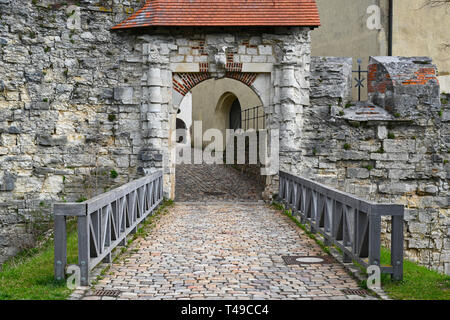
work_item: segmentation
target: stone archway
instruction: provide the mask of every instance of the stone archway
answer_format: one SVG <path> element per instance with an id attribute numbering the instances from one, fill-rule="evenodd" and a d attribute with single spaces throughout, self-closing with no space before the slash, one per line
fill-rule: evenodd
<path id="1" fill-rule="evenodd" d="M 301 161 L 300 144 L 303 106 L 309 104 L 309 85 L 308 81 L 310 57 L 309 48 L 309 28 L 297 27 L 290 27 L 263 31 L 259 29 L 237 30 L 227 33 L 224 29 L 183 32 L 183 28 L 166 33 L 138 36 L 143 42 L 143 64 L 144 72 L 142 80 L 142 146 L 140 156 L 140 161 L 144 174 L 163 167 L 165 176 L 164 180 L 166 197 L 174 198 L 176 146 L 171 140 L 176 124 L 176 115 L 180 104 L 186 94 L 199 83 L 209 79 L 233 79 L 247 85 L 259 96 L 266 115 L 267 130 L 279 130 L 280 158 L 280 168 L 293 173 L 300 172 Z M 277 177 L 273 176 L 270 193 L 277 193 Z"/>
<path id="2" fill-rule="evenodd" d="M 258 94 L 247 84 L 254 83 L 258 75 L 254 74 L 249 76 L 236 74 L 233 78 L 226 77 L 218 79 L 210 76 L 196 76 L 192 74 L 179 76 L 174 74 L 174 87 L 179 88 L 182 84 L 185 89 L 190 88 L 191 84 L 196 84 L 189 92 L 192 98 L 192 107 L 194 128 L 191 132 L 192 140 L 191 147 L 179 146 L 176 152 L 177 163 L 175 180 L 176 184 L 175 196 L 178 201 L 188 199 L 227 199 L 233 197 L 242 201 L 249 197 L 255 201 L 261 199 L 265 186 L 266 180 L 261 177 L 257 168 L 251 172 L 245 173 L 249 167 L 249 152 L 245 150 L 245 160 L 247 165 L 240 166 L 238 171 L 233 173 L 238 167 L 225 165 L 236 164 L 237 159 L 234 155 L 234 162 L 230 163 L 228 158 L 219 156 L 221 162 L 214 164 L 200 163 L 196 161 L 194 166 L 187 164 L 186 159 L 192 159 L 194 153 L 203 151 L 209 153 L 204 148 L 209 148 L 212 141 L 217 142 L 217 136 L 211 140 L 207 140 L 208 132 L 212 128 L 221 132 L 223 140 L 221 147 L 216 145 L 214 155 L 218 152 L 223 153 L 228 149 L 227 129 L 237 130 L 242 128 L 242 111 L 248 115 L 257 108 L 264 110 L 262 101 Z M 243 190 L 236 193 L 234 189 L 238 190 L 236 183 L 243 185 L 248 189 L 258 189 L 259 196 Z M 233 176 L 236 182 L 227 186 L 225 177 Z M 233 152 L 237 155 L 237 143 L 242 140 L 234 138 Z M 208 195 L 208 190 L 213 193 L 220 189 L 220 197 Z M 254 140 L 248 137 L 244 143 L 248 147 L 247 143 Z M 260 130 L 265 127 L 265 122 L 259 126 Z M 181 99 L 181 106 L 185 103 L 186 98 Z M 248 79 L 248 83 L 236 79 Z M 190 181 L 193 177 L 197 177 L 196 182 Z M 199 79 L 199 81 L 189 81 L 192 79 Z M 265 116 L 259 120 L 264 122 Z M 201 122 L 201 128 L 197 124 Z"/>

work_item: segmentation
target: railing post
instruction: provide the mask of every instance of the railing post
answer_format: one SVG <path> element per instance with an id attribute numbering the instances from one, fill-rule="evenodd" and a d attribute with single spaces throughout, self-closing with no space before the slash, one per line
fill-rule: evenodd
<path id="1" fill-rule="evenodd" d="M 81 286 L 89 286 L 89 260 L 90 256 L 89 237 L 89 218 L 86 214 L 85 216 L 79 216 L 78 219 L 78 261 L 81 274 Z"/>
<path id="2" fill-rule="evenodd" d="M 395 280 L 403 280 L 403 244 L 404 240 L 403 229 L 403 214 L 401 215 L 396 215 L 392 216 L 391 246 L 391 264 L 393 268 L 393 272 L 392 277 Z"/>
<path id="3" fill-rule="evenodd" d="M 369 266 L 373 265 L 380 266 L 381 239 L 381 217 L 378 213 L 374 213 L 370 209 L 369 216 Z"/>
<path id="4" fill-rule="evenodd" d="M 311 204 L 311 209 L 310 228 L 310 233 L 312 234 L 316 234 L 317 232 L 315 226 L 317 222 L 318 210 L 318 196 L 316 191 L 311 189 L 311 191 L 310 191 L 312 203 Z"/>
<path id="5" fill-rule="evenodd" d="M 67 239 L 66 220 L 66 216 L 60 215 L 56 215 L 54 218 L 54 271 L 56 280 L 61 280 L 65 279 L 65 270 L 67 262 Z"/>

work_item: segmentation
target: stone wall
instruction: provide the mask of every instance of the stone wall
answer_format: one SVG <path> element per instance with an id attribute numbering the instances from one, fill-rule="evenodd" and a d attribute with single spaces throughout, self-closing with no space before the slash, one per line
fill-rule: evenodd
<path id="1" fill-rule="evenodd" d="M 427 74 L 432 75 L 437 73 L 435 67 L 427 60 L 426 65 L 414 61 L 425 61 L 420 59 L 399 59 L 404 67 L 393 69 L 390 74 L 378 74 L 370 84 L 373 94 L 381 97 L 385 91 L 379 80 L 400 77 L 397 73 L 406 70 L 414 70 L 408 75 L 402 74 L 402 81 L 392 84 L 391 90 L 397 93 L 401 92 L 408 93 L 410 98 L 405 100 L 403 95 L 386 109 L 369 102 L 348 104 L 344 105 L 332 90 L 327 90 L 323 98 L 315 99 L 314 87 L 320 86 L 319 77 L 314 75 L 316 67 L 312 66 L 312 104 L 304 110 L 304 124 L 302 148 L 304 153 L 302 174 L 323 183 L 373 201 L 404 204 L 406 208 L 405 244 L 406 256 L 410 259 L 450 275 L 450 241 L 449 186 L 450 152 L 449 99 L 448 95 L 439 97 L 438 83 L 434 81 L 416 82 L 416 71 L 424 67 L 428 69 Z M 386 65 L 391 58 L 372 58 L 372 70 L 389 70 Z M 323 77 L 336 77 L 335 73 L 322 74 L 322 82 L 326 81 Z M 390 232 L 385 223 L 383 231 L 386 235 Z M 385 246 L 389 245 L 388 237 L 385 237 Z M 320 66 L 321 69 L 331 68 L 332 66 Z M 410 104 L 410 99 L 419 102 Z M 325 64 L 327 59 L 320 59 Z"/>
<path id="2" fill-rule="evenodd" d="M 109 1 L 93 0 L 75 1 L 81 6 L 67 10 L 72 1 L 64 1 L 68 5 L 62 6 L 61 1 L 1 0 L 0 5 L 0 263 L 20 250 L 33 244 L 35 233 L 51 225 L 50 218 L 51 204 L 56 201 L 75 201 L 87 198 L 124 183 L 137 176 L 140 117 L 136 103 L 136 94 L 113 89 L 127 83 L 139 85 L 141 78 L 140 63 L 129 58 L 135 50 L 135 36 L 122 37 L 110 32 L 109 28 L 122 20 L 135 9 L 140 7 L 143 1 Z M 71 24 L 79 14 L 82 25 Z"/>

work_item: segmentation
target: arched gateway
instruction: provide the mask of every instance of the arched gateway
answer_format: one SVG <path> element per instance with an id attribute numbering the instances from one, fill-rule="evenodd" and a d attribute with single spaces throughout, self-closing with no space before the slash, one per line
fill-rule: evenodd
<path id="1" fill-rule="evenodd" d="M 143 172 L 150 172 L 156 168 L 164 168 L 165 195 L 174 198 L 175 164 L 175 143 L 170 139 L 176 128 L 177 111 L 185 95 L 198 84 L 209 79 L 231 78 L 250 87 L 260 98 L 265 115 L 265 127 L 269 130 L 279 130 L 280 148 L 279 161 L 281 169 L 295 173 L 300 169 L 299 149 L 302 108 L 309 103 L 310 30 L 320 25 L 315 1 L 307 0 L 285 1 L 238 1 L 239 5 L 233 6 L 227 1 L 157 1 L 147 1 L 144 7 L 122 23 L 113 28 L 114 30 L 133 29 L 139 42 L 135 48 L 142 51 L 141 119 L 142 131 L 141 168 Z M 268 179 L 272 188 L 277 179 Z"/>

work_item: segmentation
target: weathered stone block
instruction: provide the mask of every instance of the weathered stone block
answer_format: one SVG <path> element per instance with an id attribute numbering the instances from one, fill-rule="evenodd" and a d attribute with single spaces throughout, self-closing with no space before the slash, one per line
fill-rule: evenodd
<path id="1" fill-rule="evenodd" d="M 3 177 L 2 181 L 0 185 L 0 191 L 13 191 L 15 188 L 15 183 L 17 179 L 17 177 L 16 175 L 9 172 L 5 172 L 3 175 Z"/>
<path id="2" fill-rule="evenodd" d="M 377 131 L 377 135 L 378 139 L 383 140 L 387 138 L 388 134 L 388 132 L 385 126 L 378 126 Z"/>
<path id="3" fill-rule="evenodd" d="M 416 175 L 415 170 L 409 169 L 410 170 L 398 169 L 390 169 L 388 174 L 389 179 L 397 180 L 412 179 L 416 177 Z"/>
<path id="4" fill-rule="evenodd" d="M 369 156 L 368 152 L 359 151 L 345 150 L 343 151 L 342 151 L 340 155 L 343 160 L 369 160 Z"/>
<path id="5" fill-rule="evenodd" d="M 409 157 L 408 153 L 371 153 L 370 155 L 370 159 L 372 160 L 387 161 L 408 161 Z"/>
<path id="6" fill-rule="evenodd" d="M 120 101 L 124 104 L 132 104 L 133 102 L 133 97 L 134 91 L 132 87 L 116 87 L 118 88 L 114 88 L 114 99 Z"/>
<path id="7" fill-rule="evenodd" d="M 383 144 L 385 152 L 402 153 L 402 152 L 413 153 L 416 151 L 416 141 L 414 140 L 394 140 L 388 139 L 383 142 Z"/>
<path id="8" fill-rule="evenodd" d="M 365 168 L 348 168 L 347 171 L 347 177 L 349 178 L 353 178 L 364 179 L 369 178 L 370 174 L 369 170 Z"/>
<path id="9" fill-rule="evenodd" d="M 380 193 L 390 194 L 397 195 L 403 195 L 408 193 L 415 192 L 417 189 L 417 184 L 415 183 L 404 183 L 392 182 L 390 183 L 381 183 L 378 188 Z"/>
<path id="10" fill-rule="evenodd" d="M 36 140 L 37 144 L 41 145 L 42 146 L 52 146 L 52 139 L 50 135 L 37 135 Z"/>

